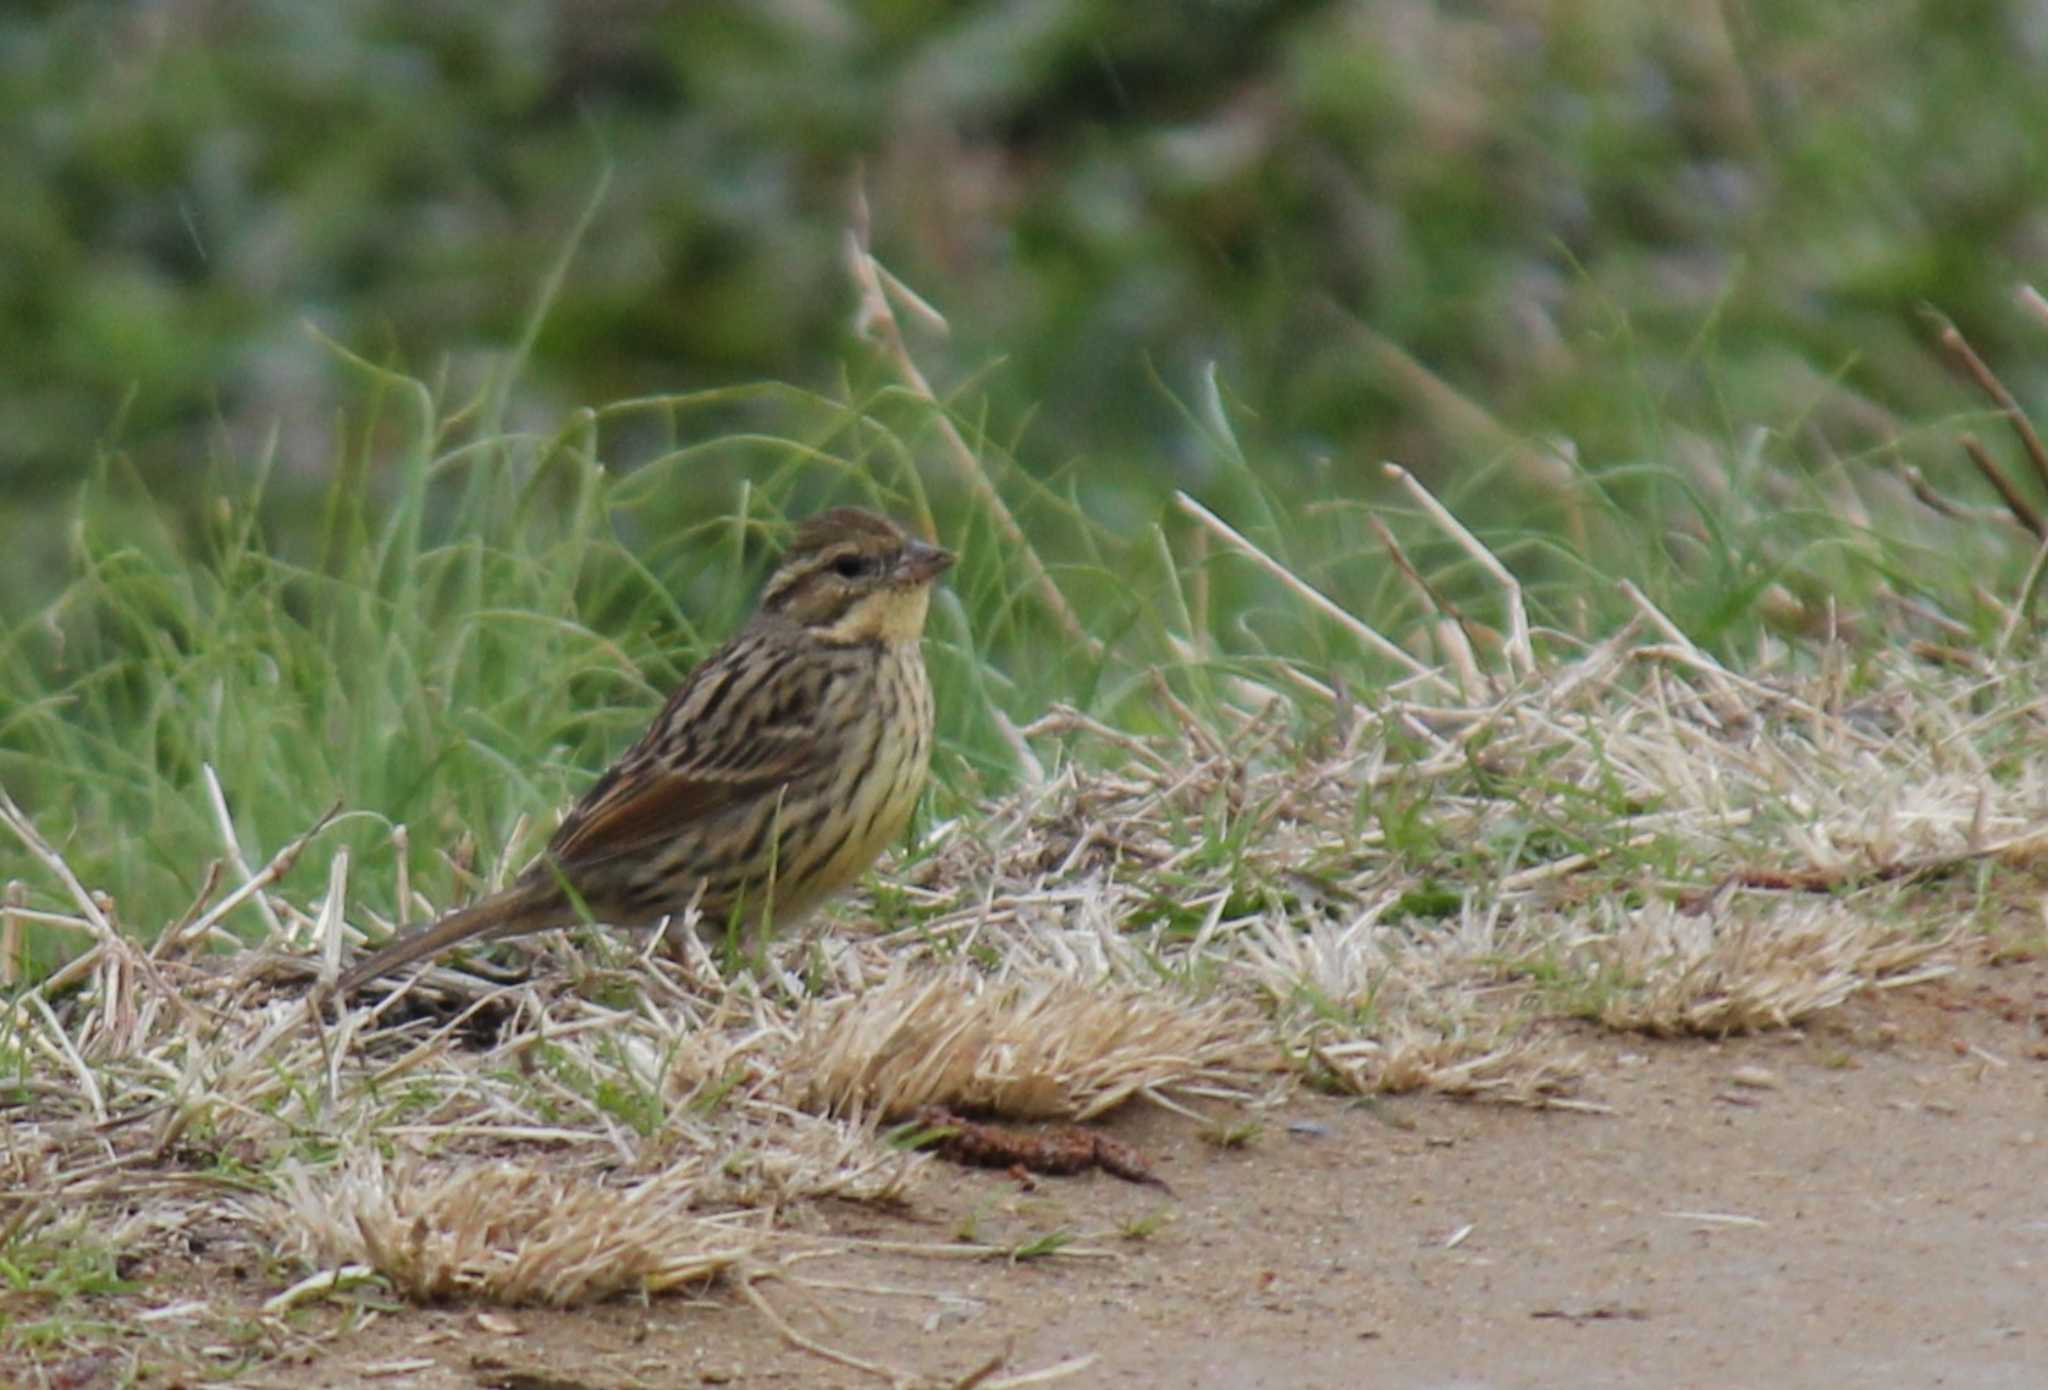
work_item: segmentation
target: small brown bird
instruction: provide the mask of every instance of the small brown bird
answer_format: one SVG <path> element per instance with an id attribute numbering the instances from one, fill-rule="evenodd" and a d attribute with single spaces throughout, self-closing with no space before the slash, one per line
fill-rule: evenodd
<path id="1" fill-rule="evenodd" d="M 503 938 L 590 920 L 621 926 L 651 926 L 696 904 L 707 924 L 723 927 L 736 911 L 751 925 L 787 924 L 856 878 L 905 827 L 927 777 L 934 709 L 920 644 L 932 586 L 956 557 L 868 511 L 840 507 L 804 521 L 741 633 L 693 669 L 642 737 L 574 805 L 544 851 L 509 887 L 393 942 L 341 974 L 333 989 L 343 998 L 371 980 L 466 940 Z"/>

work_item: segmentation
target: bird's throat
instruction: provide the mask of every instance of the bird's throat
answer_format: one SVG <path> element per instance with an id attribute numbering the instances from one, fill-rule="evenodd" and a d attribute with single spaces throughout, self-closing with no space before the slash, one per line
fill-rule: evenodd
<path id="1" fill-rule="evenodd" d="M 878 642 L 915 642 L 921 637 L 929 606 L 930 588 L 922 584 L 911 587 L 883 589 L 863 595 L 854 602 L 833 623 L 814 630 L 820 639 L 830 643 L 848 645 Z"/>

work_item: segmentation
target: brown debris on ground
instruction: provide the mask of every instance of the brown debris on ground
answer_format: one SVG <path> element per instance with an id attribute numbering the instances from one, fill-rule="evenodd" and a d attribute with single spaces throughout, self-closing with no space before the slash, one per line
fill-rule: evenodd
<path id="1" fill-rule="evenodd" d="M 970 1166 L 1016 1169 L 1026 1173 L 1073 1175 L 1097 1169 L 1128 1181 L 1170 1189 L 1136 1148 L 1099 1131 L 1076 1125 L 1058 1125 L 1027 1129 L 966 1119 L 941 1106 L 923 1106 L 913 1113 L 912 1122 L 933 1137 L 932 1151 L 954 1162 Z"/>

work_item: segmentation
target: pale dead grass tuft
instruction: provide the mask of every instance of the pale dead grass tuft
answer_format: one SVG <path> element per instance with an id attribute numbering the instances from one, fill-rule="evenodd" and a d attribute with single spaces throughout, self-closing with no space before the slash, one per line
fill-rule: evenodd
<path id="1" fill-rule="evenodd" d="M 793 1044 L 783 1057 L 793 1104 L 826 1114 L 871 1113 L 899 1119 L 928 1104 L 1010 1118 L 1087 1120 L 1138 1096 L 1202 1087 L 1211 1095 L 1278 1068 L 1281 1058 L 1260 1015 L 1232 999 L 1199 1001 L 1107 981 L 1090 984 L 1063 975 L 990 980 L 976 970 L 954 968 L 899 974 L 857 996 L 812 1003 L 797 1019 Z"/>
<path id="2" fill-rule="evenodd" d="M 740 1123 L 728 1127 L 720 1137 L 716 1169 L 703 1188 L 709 1202 L 775 1210 L 829 1198 L 884 1205 L 911 1204 L 930 1156 L 890 1146 L 877 1135 L 867 1117 L 855 1111 L 842 1119 L 793 1110 L 758 1107 Z M 779 1070 L 780 1078 L 789 1076 L 786 1067 Z"/>
<path id="3" fill-rule="evenodd" d="M 694 1213 L 702 1177 L 700 1164 L 689 1161 L 629 1185 L 615 1186 L 529 1164 L 503 1161 L 430 1167 L 410 1160 L 387 1164 L 373 1153 L 359 1151 L 318 1170 L 290 1164 L 279 1176 L 280 1197 L 264 1209 L 285 1247 L 320 1264 L 369 1264 L 403 1295 L 418 1302 L 480 1301 L 516 1305 L 572 1306 L 624 1293 L 645 1294 L 709 1283 L 761 1247 L 765 1234 L 756 1220 Z"/>
<path id="4" fill-rule="evenodd" d="M 1612 932 L 1582 934 L 1564 953 L 1565 976 L 1593 999 L 1592 1016 L 1608 1027 L 1669 1036 L 1691 1034 L 1718 1036 L 1785 1027 L 1838 1005 L 1862 988 L 1906 985 L 1948 973 L 1951 967 L 1930 962 L 1957 941 L 1954 931 L 1935 936 L 1871 918 L 1840 903 L 1793 901 L 1742 906 L 1721 916 L 1688 915 L 1660 902 L 1631 913 Z"/>
<path id="5" fill-rule="evenodd" d="M 1470 1021 L 1437 1029 L 1405 1018 L 1377 1037 L 1358 1037 L 1308 1046 L 1310 1055 L 1331 1082 L 1359 1094 L 1397 1094 L 1426 1091 L 1448 1096 L 1534 1106 L 1577 1106 L 1563 1099 L 1586 1074 L 1582 1056 L 1560 1039 L 1527 1033 L 1511 1022 Z"/>

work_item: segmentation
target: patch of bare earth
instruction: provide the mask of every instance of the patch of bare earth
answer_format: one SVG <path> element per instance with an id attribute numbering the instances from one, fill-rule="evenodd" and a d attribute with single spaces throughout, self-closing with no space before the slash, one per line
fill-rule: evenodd
<path id="1" fill-rule="evenodd" d="M 964 1230 L 999 1244 L 1066 1230 L 1092 1255 L 951 1262 L 863 1247 L 802 1264 L 810 1289 L 759 1288 L 795 1330 L 844 1351 L 949 1383 L 1002 1356 L 1009 1370 L 1095 1357 L 1073 1384 L 1212 1387 L 1613 1385 L 2034 1387 L 2048 1368 L 2048 1205 L 2040 1179 L 2048 1152 L 2048 968 L 2024 962 L 1860 1000 L 1803 1029 L 1718 1043 L 1648 1041 L 1571 1028 L 1599 1079 L 1588 1092 L 1609 1114 L 1566 1113 L 1408 1097 L 1357 1102 L 1298 1092 L 1264 1114 L 1254 1142 L 1219 1148 L 1185 1118 L 1148 1108 L 1122 1111 L 1108 1129 L 1149 1153 L 1173 1194 L 1099 1175 L 1059 1179 L 950 1168 L 927 1182 L 910 1210 L 827 1202 L 806 1217 L 827 1250 L 840 1241 L 946 1243 Z M 260 1340 L 265 1356 L 230 1378 L 242 1385 L 533 1386 L 870 1385 L 877 1379 L 794 1349 L 745 1303 L 726 1294 L 553 1310 L 405 1307 L 368 1292 L 309 1310 Z M 228 1256 L 148 1255 L 129 1271 L 136 1293 L 94 1301 L 88 1315 L 116 1322 L 195 1300 L 183 1371 L 158 1364 L 150 1384 L 232 1367 L 218 1330 L 243 1318 L 253 1328 L 276 1279 L 244 1250 Z M 15 1362 L 22 1384 L 114 1385 L 118 1358 L 100 1375 L 60 1357 Z"/>

